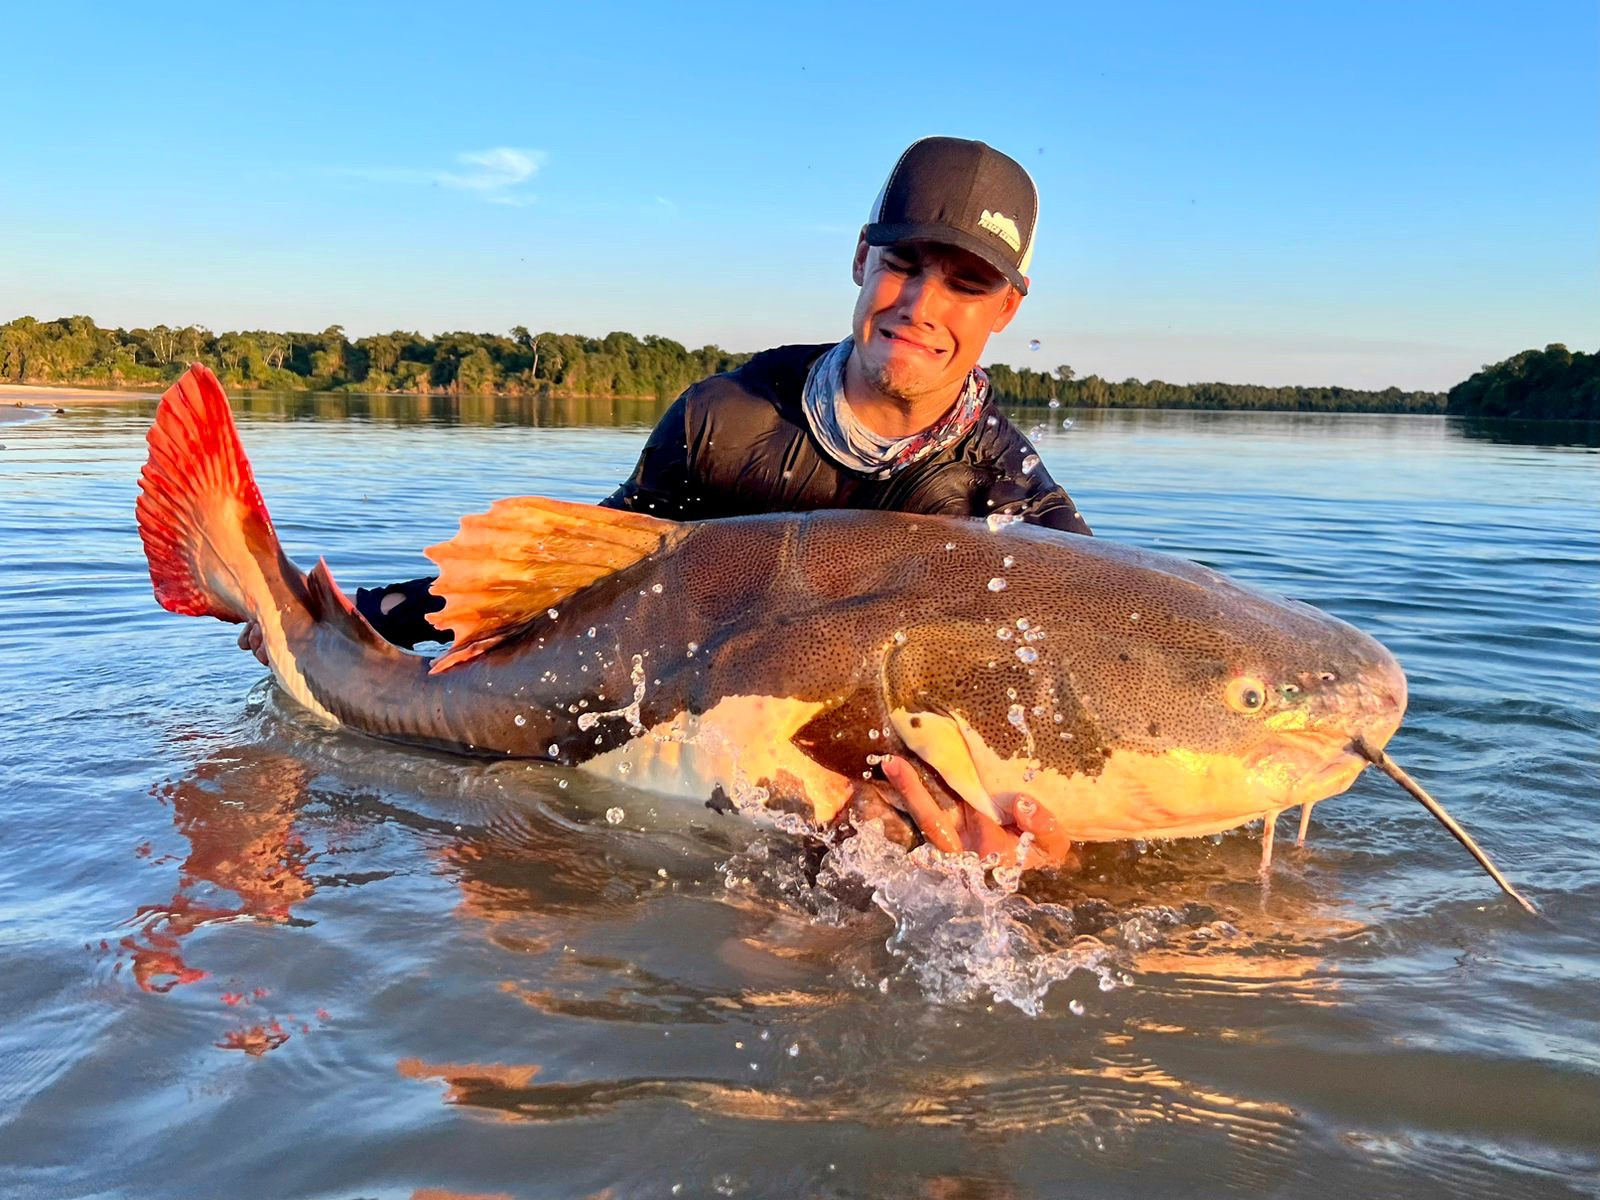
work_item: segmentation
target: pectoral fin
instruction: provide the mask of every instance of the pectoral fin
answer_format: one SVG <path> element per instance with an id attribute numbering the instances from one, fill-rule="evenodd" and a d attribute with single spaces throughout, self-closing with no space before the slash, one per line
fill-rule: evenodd
<path id="1" fill-rule="evenodd" d="M 951 790 L 974 809 L 1001 825 L 1010 819 L 1000 811 L 982 784 L 960 724 L 953 717 L 929 712 L 913 713 L 898 709 L 890 713 L 890 720 L 896 732 L 908 748 L 937 772 Z"/>
<path id="2" fill-rule="evenodd" d="M 496 501 L 486 513 L 464 516 L 457 536 L 424 551 L 440 568 L 440 576 L 431 589 L 447 603 L 429 619 L 439 628 L 455 631 L 455 647 L 435 661 L 430 672 L 437 673 L 485 652 L 584 587 L 655 552 L 680 525 L 674 522 L 630 512 L 539 497 L 517 497 Z"/>

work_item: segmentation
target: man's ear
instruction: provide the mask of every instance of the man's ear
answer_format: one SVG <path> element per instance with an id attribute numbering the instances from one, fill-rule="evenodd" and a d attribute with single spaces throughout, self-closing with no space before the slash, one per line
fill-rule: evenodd
<path id="1" fill-rule="evenodd" d="M 858 242 L 853 261 L 852 273 L 855 284 L 859 287 L 864 284 L 866 260 L 870 249 L 865 238 L 865 226 L 858 236 Z"/>
<path id="2" fill-rule="evenodd" d="M 991 332 L 996 333 L 1001 331 L 1009 324 L 1016 314 L 1024 297 L 1023 292 L 1012 286 L 1007 289 L 1008 293 L 1003 306 L 991 327 Z"/>

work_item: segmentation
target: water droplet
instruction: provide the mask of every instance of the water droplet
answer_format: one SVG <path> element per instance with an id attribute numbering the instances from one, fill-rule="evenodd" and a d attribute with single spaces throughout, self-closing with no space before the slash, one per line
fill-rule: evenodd
<path id="1" fill-rule="evenodd" d="M 557 785 L 559 789 L 567 789 L 569 780 L 564 779 L 558 780 Z"/>
<path id="2" fill-rule="evenodd" d="M 1009 722 L 1019 728 L 1024 728 L 1026 724 L 1026 715 L 1022 704 L 1013 704 L 1009 707 L 1007 717 Z"/>
<path id="3" fill-rule="evenodd" d="M 699 649 L 699 644 L 695 642 L 691 641 L 687 643 L 687 655 L 692 658 Z"/>
<path id="4" fill-rule="evenodd" d="M 1041 343 L 1039 339 L 1030 339 L 1028 343 L 1028 349 L 1031 351 L 1038 351 L 1041 347 Z"/>
<path id="5" fill-rule="evenodd" d="M 1017 630 L 1026 631 L 1030 629 L 1030 622 L 1028 618 L 1024 617 L 1019 617 L 1015 622 Z"/>
<path id="6" fill-rule="evenodd" d="M 618 763 L 617 770 L 619 776 L 625 777 L 631 772 L 632 764 L 625 760 Z"/>
<path id="7" fill-rule="evenodd" d="M 1075 1016 L 1083 1016 L 1086 1008 L 1080 1000 L 1074 999 L 1069 1001 L 1068 1008 Z"/>
<path id="8" fill-rule="evenodd" d="M 1023 519 L 1020 515 L 1000 512 L 996 512 L 988 515 L 985 519 L 986 524 L 991 532 L 997 532 L 1002 529 L 1018 522 Z"/>
<path id="9" fill-rule="evenodd" d="M 651 592 L 655 594 L 661 594 L 663 591 L 663 585 L 659 582 L 651 585 Z"/>
<path id="10" fill-rule="evenodd" d="M 1048 403 L 1048 408 L 1052 410 L 1059 409 L 1061 401 L 1053 396 Z"/>
<path id="11" fill-rule="evenodd" d="M 519 727 L 522 727 L 526 725 L 526 718 L 524 714 L 519 713 L 514 715 L 514 724 Z"/>
<path id="12" fill-rule="evenodd" d="M 786 1052 L 789 1057 L 797 1057 L 800 1051 L 798 1043 L 791 1043 L 787 1048 Z"/>
<path id="13" fill-rule="evenodd" d="M 1038 655 L 1037 651 L 1030 646 L 1021 646 L 1015 652 L 1018 659 L 1027 664 L 1031 664 L 1037 661 Z"/>
<path id="14" fill-rule="evenodd" d="M 596 627 L 590 626 L 586 631 L 585 636 L 591 639 L 595 637 L 597 632 Z"/>
<path id="15" fill-rule="evenodd" d="M 1061 422 L 1061 428 L 1064 430 L 1070 430 L 1075 424 L 1074 419 L 1070 418 L 1064 418 Z"/>
<path id="16" fill-rule="evenodd" d="M 905 645 L 907 642 L 907 635 L 901 631 L 896 631 L 892 637 L 896 645 Z"/>
<path id="17" fill-rule="evenodd" d="M 986 425 L 991 428 L 998 426 L 998 418 L 991 414 L 986 420 Z"/>
<path id="18" fill-rule="evenodd" d="M 988 583 L 988 589 L 992 592 L 998 592 L 1004 590 L 1007 586 L 1007 581 L 1002 578 L 992 578 Z"/>
<path id="19" fill-rule="evenodd" d="M 559 756 L 559 746 L 553 742 L 548 748 L 548 753 L 550 757 L 554 758 Z"/>
<path id="20" fill-rule="evenodd" d="M 1040 463 L 1040 457 L 1036 454 L 1027 454 L 1022 461 L 1022 470 L 1024 475 L 1031 475 L 1033 471 L 1037 469 Z"/>
<path id="21" fill-rule="evenodd" d="M 1012 630 L 1006 627 L 1000 627 L 997 631 L 996 636 L 1001 640 L 1011 640 L 1013 636 Z"/>
<path id="22" fill-rule="evenodd" d="M 955 542 L 947 542 L 944 547 L 946 551 L 953 551 L 956 547 Z"/>
<path id="23" fill-rule="evenodd" d="M 875 741 L 879 738 L 879 732 L 877 728 L 868 729 L 868 739 Z"/>
<path id="24" fill-rule="evenodd" d="M 625 813 L 623 809 L 619 807 L 612 807 L 607 809 L 605 816 L 606 821 L 613 826 L 619 824 L 625 819 Z"/>
<path id="25" fill-rule="evenodd" d="M 1013 556 L 1008 555 L 1003 557 L 1002 564 L 1004 568 L 1009 569 L 1015 566 L 1015 560 Z"/>
<path id="26" fill-rule="evenodd" d="M 1132 621 L 1138 621 L 1140 618 L 1140 614 L 1137 612 L 1131 612 L 1128 618 Z"/>

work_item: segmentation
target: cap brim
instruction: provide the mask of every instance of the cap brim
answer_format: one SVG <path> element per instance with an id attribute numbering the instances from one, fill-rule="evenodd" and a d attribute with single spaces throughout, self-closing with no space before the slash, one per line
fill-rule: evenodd
<path id="1" fill-rule="evenodd" d="M 1015 264 L 989 240 L 947 225 L 931 223 L 923 224 L 912 223 L 900 224 L 879 223 L 866 225 L 863 236 L 868 245 L 883 246 L 912 241 L 926 241 L 955 246 L 971 253 L 993 267 L 1022 294 L 1027 294 L 1028 283 Z"/>

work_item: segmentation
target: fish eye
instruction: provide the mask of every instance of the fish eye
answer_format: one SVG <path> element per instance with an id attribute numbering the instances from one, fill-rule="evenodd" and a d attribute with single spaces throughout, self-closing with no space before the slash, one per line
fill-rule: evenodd
<path id="1" fill-rule="evenodd" d="M 1267 688 L 1262 680 L 1248 676 L 1231 679 L 1224 690 L 1224 701 L 1230 709 L 1240 713 L 1253 713 L 1261 710 L 1265 705 L 1267 697 Z"/>

